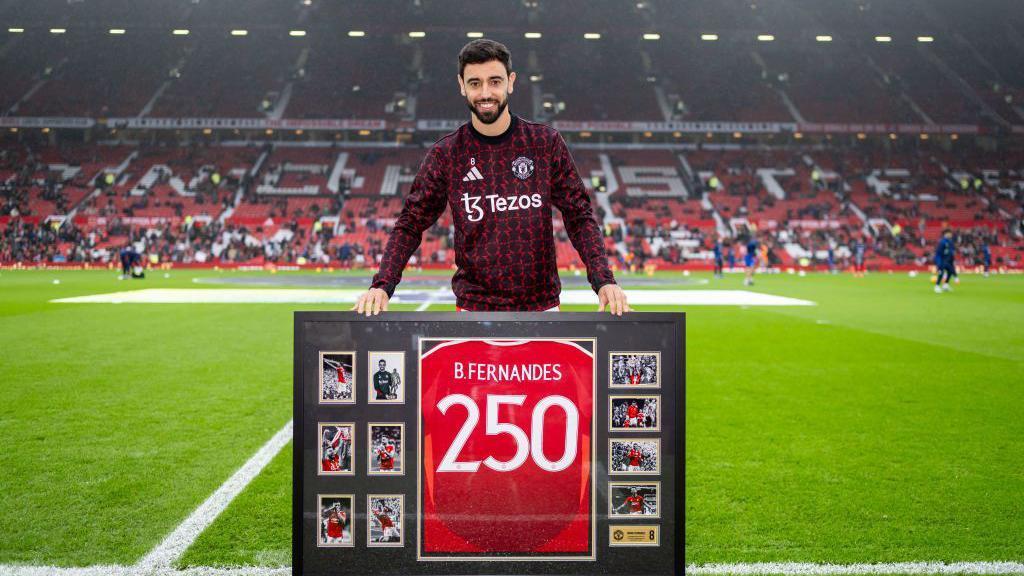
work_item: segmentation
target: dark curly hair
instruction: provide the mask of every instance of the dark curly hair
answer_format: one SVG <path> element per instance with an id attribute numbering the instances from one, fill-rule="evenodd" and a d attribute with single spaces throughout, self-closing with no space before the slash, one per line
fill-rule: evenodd
<path id="1" fill-rule="evenodd" d="M 500 61 L 504 66 L 507 74 L 511 72 L 511 54 L 508 48 L 504 45 L 498 42 L 487 39 L 476 39 L 466 44 L 460 51 L 458 56 L 459 66 L 459 76 L 462 77 L 466 65 L 471 64 L 480 64 L 494 60 Z"/>

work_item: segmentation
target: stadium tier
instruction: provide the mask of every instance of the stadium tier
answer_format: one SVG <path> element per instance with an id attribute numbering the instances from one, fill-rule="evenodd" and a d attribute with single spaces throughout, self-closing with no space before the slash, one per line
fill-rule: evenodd
<path id="1" fill-rule="evenodd" d="M 976 257 L 981 243 L 990 244 L 997 267 L 1018 268 L 1024 265 L 1024 244 L 1019 226 L 1024 215 L 1024 173 L 1008 166 L 1020 166 L 1021 156 L 991 161 L 992 155 L 916 148 L 791 146 L 683 145 L 665 148 L 603 147 L 581 144 L 573 149 L 579 172 L 592 196 L 596 214 L 604 229 L 609 262 L 621 268 L 709 267 L 714 240 L 721 238 L 738 259 L 743 251 L 730 243 L 757 234 L 770 246 L 769 261 L 776 268 L 827 266 L 831 248 L 833 264 L 841 268 L 858 238 L 866 242 L 869 268 L 926 267 L 942 228 L 956 229 L 965 265 Z M 155 262 L 182 264 L 245 263 L 253 265 L 305 262 L 315 265 L 374 267 L 425 151 L 423 147 L 356 147 L 265 143 L 261 145 L 197 145 L 181 147 L 69 144 L 58 147 L 11 144 L 3 149 L 0 260 L 6 263 L 108 263 L 127 242 L 156 257 Z M 415 262 L 428 266 L 453 265 L 451 215 L 448 211 L 425 235 Z M 582 267 L 555 212 L 558 263 L 565 268 Z"/>
<path id="2" fill-rule="evenodd" d="M 990 243 L 998 266 L 1020 267 L 1024 169 L 1020 143 L 1024 128 L 1024 48 L 1019 11 L 974 10 L 949 0 L 911 4 L 728 1 L 605 3 L 572 1 L 512 3 L 502 12 L 460 4 L 458 27 L 436 5 L 410 1 L 391 4 L 385 22 L 369 4 L 269 0 L 173 3 L 145 8 L 126 0 L 80 2 L 46 1 L 0 7 L 8 32 L 0 41 L 2 154 L 1 261 L 10 262 L 100 262 L 129 241 L 171 263 L 304 262 L 373 267 L 428 145 L 466 120 L 468 113 L 459 92 L 455 55 L 468 38 L 485 34 L 507 43 L 518 78 L 509 105 L 520 116 L 555 126 L 568 140 L 605 232 L 608 257 L 618 267 L 708 266 L 715 237 L 731 242 L 753 235 L 763 236 L 777 267 L 842 264 L 857 240 L 866 241 L 869 267 L 924 266 L 942 228 L 958 229 L 967 259 L 981 240 Z M 423 265 L 452 266 L 451 216 L 448 212 L 427 234 L 415 260 Z M 562 267 L 581 266 L 556 213 L 557 260 Z"/>
<path id="3" fill-rule="evenodd" d="M 457 93 L 455 55 L 469 32 L 481 30 L 510 46 L 517 78 L 515 101 L 521 115 L 543 121 L 685 121 L 968 126 L 1005 130 L 1024 125 L 1024 80 L 1018 64 L 1024 45 L 1015 11 L 979 11 L 947 0 L 914 4 L 905 10 L 867 2 L 839 6 L 807 0 L 763 4 L 739 1 L 603 3 L 555 2 L 515 2 L 498 18 L 486 10 L 461 10 L 459 27 L 417 2 L 391 4 L 386 24 L 366 5 L 323 2 L 193 2 L 142 9 L 123 0 L 102 2 L 44 2 L 0 7 L 0 17 L 11 29 L 0 44 L 6 82 L 0 89 L 0 105 L 10 126 L 18 118 L 145 119 L 204 118 L 380 120 L 395 128 L 416 120 L 457 119 L 465 115 Z M 121 29 L 100 24 L 105 15 Z"/>

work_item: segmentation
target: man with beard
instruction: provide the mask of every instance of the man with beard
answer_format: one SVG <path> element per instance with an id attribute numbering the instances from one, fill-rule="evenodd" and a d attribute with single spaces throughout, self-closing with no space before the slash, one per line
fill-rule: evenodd
<path id="1" fill-rule="evenodd" d="M 375 392 L 375 400 L 386 400 L 391 399 L 391 391 L 393 386 L 392 375 L 386 369 L 386 360 L 382 359 L 379 362 L 379 370 L 373 375 L 373 385 Z"/>
<path id="2" fill-rule="evenodd" d="M 350 439 L 344 432 L 344 428 L 338 427 L 332 436 L 329 429 L 324 429 L 324 436 L 322 440 L 322 472 L 334 472 L 343 471 L 342 462 L 344 459 L 347 467 L 348 453 L 348 447 Z"/>
<path id="3" fill-rule="evenodd" d="M 615 513 L 621 513 L 621 509 L 628 506 L 628 513 L 632 515 L 642 515 L 648 513 L 648 507 L 643 497 L 639 493 L 638 488 L 632 487 L 630 496 L 627 497 L 622 504 L 615 508 Z"/>
<path id="4" fill-rule="evenodd" d="M 627 408 L 627 417 L 625 427 L 630 428 L 636 428 L 641 425 L 640 416 L 640 411 L 637 403 L 633 400 Z"/>
<path id="5" fill-rule="evenodd" d="M 382 533 L 382 536 L 378 538 L 377 542 L 396 542 L 400 541 L 400 535 L 394 521 L 395 515 L 387 506 L 381 506 L 372 511 L 374 516 L 380 525 Z"/>
<path id="6" fill-rule="evenodd" d="M 588 281 L 599 298 L 599 307 L 619 316 L 630 308 L 608 265 L 603 240 L 588 195 L 564 140 L 555 129 L 511 115 L 508 106 L 516 78 L 508 49 L 496 41 L 481 39 L 468 43 L 459 54 L 458 85 L 471 113 L 470 121 L 435 143 L 424 160 L 391 234 L 370 289 L 359 298 L 353 309 L 370 316 L 386 309 L 407 263 L 422 241 L 422 233 L 436 222 L 447 205 L 451 207 L 455 228 L 454 240 L 457 270 L 451 282 L 459 310 L 488 311 L 533 311 L 558 310 L 561 287 L 556 262 L 551 206 L 559 209 L 571 242 L 587 268 Z"/>
<path id="7" fill-rule="evenodd" d="M 345 530 L 347 522 L 347 515 L 341 508 L 339 504 L 335 503 L 329 510 L 327 518 L 323 520 L 325 529 L 325 543 L 330 544 L 344 544 L 347 539 L 345 535 Z"/>
<path id="8" fill-rule="evenodd" d="M 377 448 L 377 457 L 379 464 L 379 470 L 382 472 L 394 472 L 395 451 L 396 453 L 395 445 L 391 443 L 387 437 L 384 437 L 381 447 Z"/>
<path id="9" fill-rule="evenodd" d="M 626 471 L 642 471 L 642 462 L 644 458 L 643 453 L 641 452 L 639 444 L 634 443 L 629 452 L 625 455 L 626 465 Z"/>

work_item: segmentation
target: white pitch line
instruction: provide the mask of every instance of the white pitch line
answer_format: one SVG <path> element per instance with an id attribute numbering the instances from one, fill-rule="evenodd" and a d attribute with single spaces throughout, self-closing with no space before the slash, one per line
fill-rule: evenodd
<path id="1" fill-rule="evenodd" d="M 50 300 L 55 303 L 148 304 L 334 304 L 353 304 L 363 292 L 359 290 L 313 289 L 180 289 L 145 289 L 71 297 Z M 625 290 L 630 305 L 711 306 L 814 306 L 816 302 L 744 290 Z M 422 302 L 455 304 L 455 296 L 448 287 L 435 290 L 413 290 L 396 292 L 391 303 Z M 592 290 L 564 290 L 560 296 L 560 304 L 598 306 L 598 297 Z"/>
<path id="2" fill-rule="evenodd" d="M 451 295 L 451 290 L 446 287 L 439 287 L 435 293 L 431 294 L 415 311 L 425 311 L 434 303 L 448 295 Z"/>
<path id="3" fill-rule="evenodd" d="M 291 576 L 291 567 L 270 568 L 257 566 L 224 568 L 199 566 L 179 570 L 173 567 L 173 563 L 280 451 L 293 436 L 293 421 L 290 420 L 179 526 L 146 556 L 133 566 L 115 565 L 100 565 L 85 567 L 67 567 L 20 565 L 0 565 L 0 576 Z M 949 574 L 1024 575 L 1024 562 L 1010 561 L 979 561 L 975 562 L 907 562 L 864 564 L 826 564 L 785 562 L 688 565 L 686 574 L 699 575 L 731 575 L 840 576 Z"/>
<path id="4" fill-rule="evenodd" d="M 292 438 L 294 421 L 290 420 L 269 440 L 240 468 L 210 496 L 180 525 L 132 568 L 144 574 L 147 570 L 170 567 L 231 502 L 266 466 Z"/>
<path id="5" fill-rule="evenodd" d="M 257 567 L 219 568 L 209 567 L 196 567 L 179 570 L 172 567 L 162 567 L 144 568 L 137 566 L 109 565 L 102 565 L 86 567 L 68 568 L 45 566 L 34 566 L 0 565 L 0 576 L 291 576 L 293 570 L 289 567 L 283 568 Z"/>
<path id="6" fill-rule="evenodd" d="M 686 569 L 686 575 L 820 575 L 824 576 L 845 575 L 962 574 L 1024 574 L 1024 562 L 1000 561 L 981 561 L 977 562 L 908 562 L 865 564 L 826 564 L 785 562 L 689 565 Z"/>
<path id="7" fill-rule="evenodd" d="M 268 464 L 293 437 L 293 421 L 289 420 L 286 424 L 165 539 L 136 564 L 132 566 L 116 565 L 101 565 L 85 567 L 68 567 L 17 565 L 0 565 L 0 576 L 291 576 L 291 567 L 280 568 L 260 567 L 256 566 L 231 568 L 197 567 L 180 570 L 173 567 L 173 562 L 179 558 L 195 540 Z"/>
<path id="8" fill-rule="evenodd" d="M 910 562 L 863 564 L 828 564 L 787 562 L 690 565 L 686 569 L 687 575 L 775 575 L 798 576 L 806 575 L 839 576 L 946 574 L 1024 575 L 1024 562 L 998 561 L 980 561 L 976 562 Z M 0 565 L 0 576 L 291 576 L 291 568 L 249 567 L 220 568 L 208 567 L 194 567 L 181 570 L 166 566 L 148 568 L 116 565 L 69 568 L 36 566 Z"/>

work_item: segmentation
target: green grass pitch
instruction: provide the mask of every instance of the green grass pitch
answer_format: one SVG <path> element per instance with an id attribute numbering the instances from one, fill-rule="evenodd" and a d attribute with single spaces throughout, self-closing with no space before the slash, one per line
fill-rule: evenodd
<path id="1" fill-rule="evenodd" d="M 759 277 L 753 290 L 816 301 L 814 307 L 689 307 L 687 353 L 686 562 L 696 564 L 777 561 L 847 563 L 854 562 L 1024 560 L 1024 276 L 965 277 L 952 294 L 933 294 L 925 276 L 874 274 L 862 279 L 827 275 Z M 79 566 L 134 563 L 176 527 L 291 417 L 292 312 L 330 306 L 230 304 L 54 304 L 50 299 L 138 288 L 194 288 L 193 277 L 254 273 L 177 270 L 140 281 L 118 281 L 112 271 L 1 271 L 0 289 L 0 564 Z M 287 446 L 177 562 L 181 566 L 290 565 L 291 445 Z M 696 287 L 742 289 L 739 275 Z M 666 283 L 681 276 L 665 273 Z"/>

